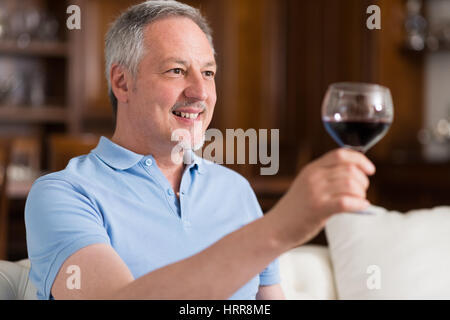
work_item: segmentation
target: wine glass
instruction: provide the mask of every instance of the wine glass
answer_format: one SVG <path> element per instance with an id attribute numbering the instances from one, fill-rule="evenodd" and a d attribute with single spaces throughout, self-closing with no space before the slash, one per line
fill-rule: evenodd
<path id="1" fill-rule="evenodd" d="M 324 98 L 322 106 L 322 118 L 325 128 L 334 140 L 342 147 L 365 153 L 381 139 L 384 137 L 393 121 L 393 104 L 391 94 L 388 88 L 375 84 L 351 82 L 341 82 L 330 85 Z"/>
<path id="2" fill-rule="evenodd" d="M 330 85 L 324 98 L 322 108 L 322 118 L 325 128 L 335 141 L 342 147 L 365 153 L 380 140 L 384 137 L 393 121 L 393 104 L 391 94 L 389 88 L 374 84 L 350 82 L 343 82 Z M 355 213 L 372 215 L 374 212 L 367 211 L 360 211 Z"/>

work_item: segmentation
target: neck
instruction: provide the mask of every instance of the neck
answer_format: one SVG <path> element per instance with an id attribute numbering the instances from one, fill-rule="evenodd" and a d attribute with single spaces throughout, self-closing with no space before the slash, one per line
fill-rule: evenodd
<path id="1" fill-rule="evenodd" d="M 156 144 L 148 143 L 143 143 L 146 139 L 141 136 L 133 137 L 128 137 L 125 135 L 121 135 L 117 128 L 111 140 L 111 141 L 125 148 L 138 154 L 147 155 L 152 155 L 158 166 L 171 185 L 175 193 L 178 193 L 180 187 L 182 175 L 185 167 L 184 163 L 177 163 L 172 160 L 172 147 L 164 147 L 160 148 L 151 146 L 156 146 Z M 180 154 L 181 158 L 182 154 Z"/>

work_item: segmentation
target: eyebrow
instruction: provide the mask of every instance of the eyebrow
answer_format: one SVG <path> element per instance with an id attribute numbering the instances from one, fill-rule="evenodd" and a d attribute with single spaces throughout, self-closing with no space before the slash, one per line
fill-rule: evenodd
<path id="1" fill-rule="evenodd" d="M 174 62 L 178 64 L 180 64 L 186 66 L 188 65 L 188 62 L 184 60 L 178 58 L 170 57 L 172 58 L 165 59 L 163 62 L 163 64 L 169 62 Z M 214 61 L 209 61 L 202 67 L 217 67 L 216 62 Z"/>

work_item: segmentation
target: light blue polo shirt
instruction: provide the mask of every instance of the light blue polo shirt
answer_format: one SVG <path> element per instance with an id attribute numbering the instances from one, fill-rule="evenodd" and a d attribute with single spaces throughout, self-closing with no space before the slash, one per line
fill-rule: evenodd
<path id="1" fill-rule="evenodd" d="M 110 244 L 126 264 L 136 279 L 156 269 L 189 257 L 203 250 L 228 234 L 262 216 L 262 212 L 255 195 L 248 182 L 242 176 L 227 168 L 207 161 L 195 155 L 192 162 L 186 166 L 181 182 L 179 201 L 168 181 L 158 167 L 153 157 L 133 153 L 102 136 L 97 147 L 88 154 L 72 159 L 64 170 L 44 176 L 35 181 L 26 202 L 25 215 L 28 255 L 31 262 L 30 278 L 38 290 L 38 299 L 51 299 L 51 287 L 58 272 L 65 260 L 81 248 L 98 243 Z M 232 295 L 231 299 L 255 299 L 259 285 L 272 285 L 280 282 L 278 260 L 275 260 L 264 270 Z M 183 286 L 183 279 L 179 279 L 179 285 Z"/>

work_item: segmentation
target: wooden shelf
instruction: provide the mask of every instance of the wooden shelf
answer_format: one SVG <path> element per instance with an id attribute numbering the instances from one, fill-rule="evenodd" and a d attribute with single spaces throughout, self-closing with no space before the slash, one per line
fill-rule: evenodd
<path id="1" fill-rule="evenodd" d="M 66 43 L 60 42 L 30 42 L 30 44 L 23 48 L 18 46 L 16 41 L 10 40 L 2 40 L 0 43 L 0 54 L 25 55 L 51 57 L 65 57 L 67 54 L 67 47 Z"/>
<path id="2" fill-rule="evenodd" d="M 31 123 L 65 123 L 67 116 L 67 111 L 64 107 L 54 106 L 42 106 L 38 107 L 26 106 L 16 107 L 4 106 L 0 106 L 0 122 Z"/>

